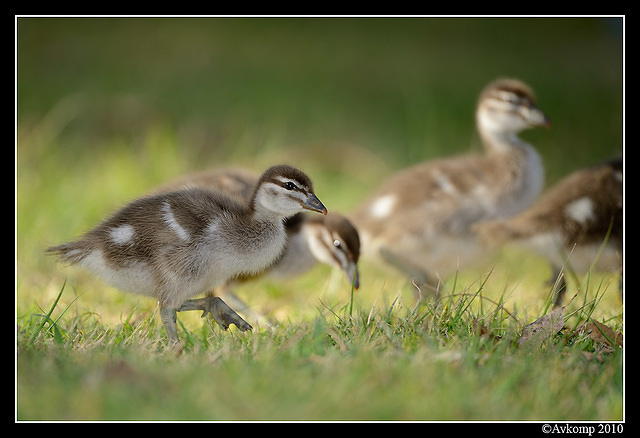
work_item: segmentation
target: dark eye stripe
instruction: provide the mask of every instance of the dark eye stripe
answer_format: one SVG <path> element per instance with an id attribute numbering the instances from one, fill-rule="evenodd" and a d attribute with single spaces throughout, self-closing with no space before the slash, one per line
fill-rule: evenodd
<path id="1" fill-rule="evenodd" d="M 309 193 L 307 189 L 304 186 L 298 185 L 293 181 L 286 181 L 284 182 L 278 179 L 272 179 L 269 181 L 277 185 L 286 189 L 287 190 L 299 192 L 307 196 Z"/>

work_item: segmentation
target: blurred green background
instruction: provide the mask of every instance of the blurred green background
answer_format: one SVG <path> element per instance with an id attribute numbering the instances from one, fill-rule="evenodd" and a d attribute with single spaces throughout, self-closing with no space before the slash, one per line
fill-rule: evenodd
<path id="1" fill-rule="evenodd" d="M 299 154 L 301 160 L 320 161 L 319 167 L 357 173 L 363 166 L 347 160 L 338 152 L 350 146 L 375 154 L 394 167 L 476 146 L 473 117 L 476 96 L 487 82 L 499 76 L 515 76 L 528 82 L 536 91 L 540 105 L 554 122 L 552 131 L 531 133 L 546 162 L 552 180 L 575 168 L 622 151 L 622 29 L 620 20 L 571 18 L 455 19 L 363 18 L 229 19 L 89 19 L 23 18 L 18 20 L 18 111 L 20 127 L 29 128 L 62 111 L 56 148 L 72 157 L 78 153 L 103 154 L 114 139 L 138 149 L 151 128 L 166 130 L 191 168 L 250 161 L 251 155 L 273 150 Z M 325 154 L 324 147 L 337 143 L 341 145 Z M 19 142 L 19 153 L 29 146 Z"/>
<path id="2" fill-rule="evenodd" d="M 542 153 L 549 185 L 573 170 L 623 153 L 623 21 L 615 18 L 52 18 L 22 17 L 17 19 L 17 194 L 18 303 L 23 309 L 56 296 L 67 273 L 42 253 L 47 246 L 70 240 L 134 197 L 187 172 L 225 166 L 243 166 L 258 172 L 276 162 L 286 162 L 303 168 L 314 180 L 316 191 L 329 210 L 349 213 L 386 175 L 418 161 L 482 148 L 474 126 L 474 108 L 479 91 L 490 81 L 501 76 L 517 77 L 529 83 L 554 126 L 522 133 Z M 73 284 L 83 290 L 92 289 L 75 278 Z"/>

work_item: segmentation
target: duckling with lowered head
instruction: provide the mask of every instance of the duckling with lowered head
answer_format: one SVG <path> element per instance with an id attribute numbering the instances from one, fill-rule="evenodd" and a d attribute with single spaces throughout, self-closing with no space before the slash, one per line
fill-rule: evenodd
<path id="1" fill-rule="evenodd" d="M 483 154 L 470 154 L 431 160 L 402 170 L 383 183 L 374 193 L 351 217 L 360 233 L 363 255 L 381 259 L 401 270 L 418 284 L 434 286 L 436 276 L 449 274 L 458 267 L 474 260 L 484 248 L 473 240 L 469 226 L 477 221 L 509 216 L 523 210 L 537 198 L 543 188 L 544 170 L 540 156 L 534 148 L 516 135 L 521 131 L 534 126 L 549 126 L 549 120 L 537 106 L 531 89 L 521 81 L 513 79 L 499 79 L 486 86 L 479 98 L 476 111 L 476 125 L 485 149 Z"/>
<path id="2" fill-rule="evenodd" d="M 152 195 L 135 200 L 77 240 L 49 248 L 46 252 L 58 255 L 60 260 L 85 267 L 118 289 L 154 297 L 159 301 L 161 318 L 169 341 L 178 343 L 176 312 L 188 310 L 204 310 L 203 316 L 209 313 L 224 330 L 234 323 L 241 331 L 252 329 L 249 324 L 217 297 L 191 298 L 240 275 L 256 273 L 265 269 L 279 257 L 287 244 L 283 220 L 305 209 L 326 214 L 327 210 L 314 193 L 312 183 L 308 176 L 298 169 L 283 164 L 266 170 L 256 183 L 249 202 L 240 202 L 225 193 L 193 188 Z"/>
<path id="3" fill-rule="evenodd" d="M 622 268 L 623 218 L 623 165 L 621 157 L 573 172 L 544 193 L 534 205 L 517 215 L 505 219 L 476 223 L 473 228 L 481 239 L 493 245 L 511 243 L 534 251 L 549 261 L 553 271 L 553 280 L 558 282 L 554 304 L 559 307 L 562 303 L 566 288 L 566 282 L 560 274 L 565 265 L 575 272 L 588 272 L 592 267 L 598 271 L 614 271 Z"/>

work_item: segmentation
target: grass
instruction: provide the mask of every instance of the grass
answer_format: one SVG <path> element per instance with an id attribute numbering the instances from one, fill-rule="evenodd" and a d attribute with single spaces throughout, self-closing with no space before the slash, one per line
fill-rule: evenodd
<path id="1" fill-rule="evenodd" d="M 590 355 L 595 346 L 586 335 L 569 336 L 579 321 L 590 317 L 589 304 L 581 306 L 567 321 L 565 331 L 534 352 L 516 345 L 522 322 L 505 304 L 485 297 L 480 288 L 416 306 L 407 306 L 398 297 L 389 305 L 365 308 L 348 301 L 339 309 L 318 303 L 316 316 L 279 325 L 273 329 L 241 333 L 232 328 L 225 333 L 208 320 L 180 330 L 186 349 L 179 355 L 164 346 L 162 329 L 152 311 L 132 312 L 112 327 L 94 313 L 70 314 L 65 318 L 50 316 L 66 314 L 70 308 L 51 308 L 46 314 L 26 315 L 19 320 L 18 412 L 21 420 L 505 420 L 614 420 L 622 418 L 622 348 L 601 356 Z"/>
<path id="2" fill-rule="evenodd" d="M 622 68 L 619 29 L 609 21 L 570 19 L 526 20 L 76 20 L 28 18 L 18 21 L 16 194 L 16 420 L 543 420 L 618 421 L 624 419 L 624 349 L 604 350 L 580 328 L 592 319 L 622 332 L 624 317 L 615 273 L 570 274 L 568 298 L 578 293 L 566 310 L 564 329 L 535 350 L 517 345 L 523 327 L 549 312 L 549 267 L 537 257 L 507 247 L 480 266 L 443 279 L 443 299 L 416 304 L 414 288 L 394 272 L 362 261 L 360 290 L 352 292 L 341 274 L 321 265 L 306 275 L 283 283 L 265 279 L 238 287 L 237 294 L 278 322 L 273 328 L 256 327 L 251 333 L 225 332 L 193 311 L 180 316 L 179 332 L 186 345 L 181 356 L 168 349 L 153 301 L 117 291 L 79 270 L 60 266 L 42 254 L 45 248 L 80 234 L 127 201 L 181 174 L 205 168 L 238 165 L 259 170 L 279 160 L 297 164 L 312 176 L 320 198 L 330 210 L 349 212 L 384 176 L 412 162 L 480 147 L 473 131 L 473 104 L 481 87 L 496 76 L 513 75 L 530 82 L 555 126 L 550 130 L 523 133 L 543 155 L 549 185 L 570 171 L 620 153 L 622 142 Z"/>

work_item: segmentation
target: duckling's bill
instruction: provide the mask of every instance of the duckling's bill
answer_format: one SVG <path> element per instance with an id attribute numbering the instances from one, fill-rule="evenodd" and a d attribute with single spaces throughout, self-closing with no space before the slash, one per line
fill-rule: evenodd
<path id="1" fill-rule="evenodd" d="M 347 267 L 345 268 L 345 272 L 347 276 L 347 279 L 352 283 L 354 290 L 358 290 L 359 288 L 359 271 L 358 271 L 356 263 L 349 263 Z"/>
<path id="2" fill-rule="evenodd" d="M 549 118 L 539 108 L 535 107 L 530 107 L 532 108 L 527 108 L 523 109 L 523 116 L 530 124 L 534 126 L 538 126 L 546 128 L 551 128 L 551 122 Z"/>
<path id="3" fill-rule="evenodd" d="M 302 205 L 305 209 L 321 213 L 325 215 L 327 214 L 327 209 L 317 197 L 314 193 L 308 195 L 306 201 Z"/>

